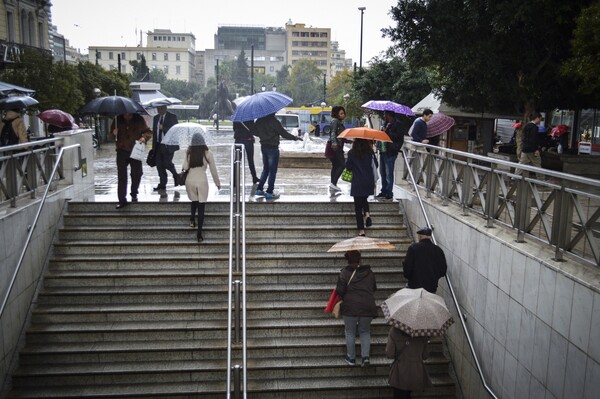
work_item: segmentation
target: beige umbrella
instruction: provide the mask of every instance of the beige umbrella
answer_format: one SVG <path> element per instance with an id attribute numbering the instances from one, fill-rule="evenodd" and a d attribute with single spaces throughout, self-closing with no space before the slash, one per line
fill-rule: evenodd
<path id="1" fill-rule="evenodd" d="M 417 289 L 404 288 L 398 291 L 381 304 L 386 322 L 399 329 L 411 337 L 423 337 L 440 336 L 444 335 L 446 331 L 454 322 L 446 306 L 444 299 L 421 288 Z"/>
<path id="2" fill-rule="evenodd" d="M 327 252 L 343 252 L 355 250 L 388 250 L 395 249 L 395 246 L 388 241 L 381 239 L 362 236 L 359 236 L 341 241 L 333 245 Z"/>

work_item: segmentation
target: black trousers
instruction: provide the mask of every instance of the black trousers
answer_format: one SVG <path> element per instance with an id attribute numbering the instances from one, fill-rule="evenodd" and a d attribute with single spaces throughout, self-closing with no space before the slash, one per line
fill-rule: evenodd
<path id="1" fill-rule="evenodd" d="M 345 167 L 345 160 L 343 148 L 338 148 L 335 152 L 335 156 L 331 160 L 332 165 L 331 176 L 331 184 L 337 185 L 338 181 L 342 174 Z"/>
<path id="2" fill-rule="evenodd" d="M 137 197 L 139 187 L 143 173 L 143 169 L 141 161 L 130 158 L 131 151 L 121 150 L 117 150 L 117 155 L 116 159 L 118 179 L 118 199 L 120 203 L 127 203 L 127 189 L 128 183 L 127 168 L 130 167 L 131 171 L 131 188 L 130 193 L 132 198 Z"/>
<path id="3" fill-rule="evenodd" d="M 356 196 L 352 198 L 354 199 L 355 214 L 357 225 L 357 229 L 362 230 L 364 229 L 364 214 L 369 212 L 369 206 L 368 202 L 367 197 L 362 197 Z"/>
<path id="4" fill-rule="evenodd" d="M 248 167 L 252 177 L 254 183 L 258 181 L 258 178 L 256 172 L 254 158 L 254 141 L 246 139 L 236 139 L 235 142 L 237 144 L 242 144 L 244 147 L 247 159 Z"/>
<path id="5" fill-rule="evenodd" d="M 177 147 L 173 146 L 158 144 L 156 150 L 156 166 L 159 177 L 159 187 L 164 189 L 166 187 L 168 179 L 167 172 L 168 170 L 173 175 L 174 183 L 176 183 L 176 179 L 177 171 L 173 163 L 174 152 Z"/>

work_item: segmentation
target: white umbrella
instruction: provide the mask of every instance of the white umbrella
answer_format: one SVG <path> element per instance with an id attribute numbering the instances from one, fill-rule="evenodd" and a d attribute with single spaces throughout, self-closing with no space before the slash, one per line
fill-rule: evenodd
<path id="1" fill-rule="evenodd" d="M 341 241 L 333 245 L 327 252 L 344 252 L 354 250 L 390 250 L 395 249 L 395 246 L 388 241 L 381 239 L 369 237 L 362 236 L 358 236 L 352 238 Z"/>
<path id="2" fill-rule="evenodd" d="M 166 106 L 178 104 L 181 104 L 182 101 L 176 98 L 172 97 L 167 97 L 163 98 L 158 98 L 147 101 L 141 104 L 146 108 L 154 108 L 162 106 Z"/>
<path id="3" fill-rule="evenodd" d="M 196 133 L 200 133 L 204 138 L 208 146 L 214 144 L 214 140 L 212 136 L 203 125 L 191 122 L 182 122 L 171 127 L 163 138 L 160 144 L 171 145 L 177 145 L 183 148 L 190 146 L 192 136 Z"/>
<path id="4" fill-rule="evenodd" d="M 424 336 L 428 337 L 435 336 L 442 336 L 454 321 L 445 304 L 444 299 L 421 288 L 417 289 L 404 288 L 398 291 L 381 304 L 386 322 L 399 329 L 411 337 L 417 337 Z"/>

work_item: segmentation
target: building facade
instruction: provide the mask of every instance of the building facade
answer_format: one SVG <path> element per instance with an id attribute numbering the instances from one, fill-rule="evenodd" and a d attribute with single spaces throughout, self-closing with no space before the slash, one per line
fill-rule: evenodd
<path id="1" fill-rule="evenodd" d="M 285 26 L 286 30 L 286 39 L 287 61 L 288 65 L 293 66 L 298 60 L 303 59 L 314 60 L 321 72 L 331 77 L 330 63 L 332 58 L 331 53 L 331 28 L 323 28 L 307 27 L 302 23 L 293 24 L 290 20 Z"/>
<path id="2" fill-rule="evenodd" d="M 50 1 L 38 0 L 5 0 L 0 3 L 0 12 L 2 16 L 0 19 L 0 68 L 6 68 L 11 66 L 20 62 L 20 55 L 26 49 L 31 48 L 49 52 L 52 47 L 50 38 L 51 20 L 51 15 L 50 11 L 51 5 Z"/>
<path id="3" fill-rule="evenodd" d="M 331 77 L 344 70 L 351 69 L 352 67 L 352 59 L 347 59 L 345 50 L 339 48 L 339 43 L 336 41 L 331 41 L 331 51 L 330 74 Z"/>
<path id="4" fill-rule="evenodd" d="M 133 69 L 129 62 L 133 60 L 140 61 L 143 55 L 150 70 L 162 70 L 168 79 L 182 80 L 188 82 L 196 80 L 196 65 L 195 36 L 191 33 L 174 33 L 167 29 L 157 29 L 147 32 L 147 46 L 127 47 L 101 46 L 89 46 L 89 57 L 91 62 L 95 62 L 107 70 L 119 69 L 120 63 L 120 73 L 131 73 Z"/>

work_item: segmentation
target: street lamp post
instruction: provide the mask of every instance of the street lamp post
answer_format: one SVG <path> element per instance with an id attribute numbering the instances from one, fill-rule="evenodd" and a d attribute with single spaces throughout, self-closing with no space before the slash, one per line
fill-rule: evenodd
<path id="1" fill-rule="evenodd" d="M 323 73 L 323 102 L 326 102 L 326 73 Z"/>
<path id="2" fill-rule="evenodd" d="M 364 7 L 358 7 L 358 9 L 361 13 L 361 19 L 360 38 L 360 46 L 359 69 L 362 70 L 362 59 L 363 39 L 363 18 L 366 7 L 362 6 Z"/>

